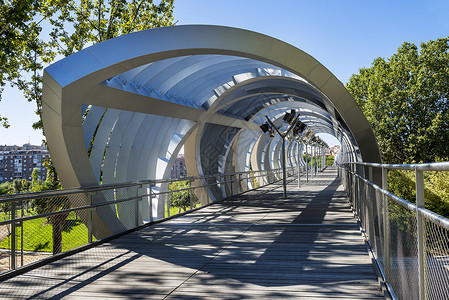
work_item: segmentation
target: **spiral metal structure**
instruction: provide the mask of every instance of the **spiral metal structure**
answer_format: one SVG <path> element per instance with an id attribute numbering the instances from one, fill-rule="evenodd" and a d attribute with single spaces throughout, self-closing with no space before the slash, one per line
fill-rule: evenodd
<path id="1" fill-rule="evenodd" d="M 280 130 L 285 126 L 283 119 L 285 112 L 293 110 L 299 115 L 298 120 L 315 134 L 326 133 L 336 136 L 342 145 L 340 160 L 380 162 L 380 155 L 374 135 L 365 117 L 341 82 L 313 57 L 293 46 L 269 36 L 236 28 L 201 25 L 188 25 L 153 29 L 129 34 L 94 45 L 61 60 L 45 69 L 43 91 L 43 123 L 51 156 L 64 187 L 89 186 L 168 177 L 177 155 L 183 147 L 188 175 L 195 176 L 275 169 L 280 167 L 280 137 L 266 135 L 260 128 L 267 116 Z M 128 226 L 125 218 L 119 218 L 116 206 L 95 211 L 94 223 L 97 237 L 119 231 Z M 298 154 L 303 151 L 299 143 L 289 138 L 286 147 L 288 167 L 304 163 Z M 210 198 L 217 199 L 225 197 L 226 189 L 210 189 Z M 154 216 L 164 215 L 161 202 L 153 201 Z M 86 203 L 97 200 L 85 198 Z"/>

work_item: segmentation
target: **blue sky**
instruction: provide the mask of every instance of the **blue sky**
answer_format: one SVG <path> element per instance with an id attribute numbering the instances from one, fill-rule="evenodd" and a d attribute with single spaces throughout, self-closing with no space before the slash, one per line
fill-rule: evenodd
<path id="1" fill-rule="evenodd" d="M 356 1 L 314 0 L 310 1 L 296 0 L 279 0 L 275 1 L 261 0 L 175 0 L 175 20 L 180 24 L 207 24 L 231 26 L 255 31 L 272 36 L 291 44 L 313 56 L 331 71 L 344 83 L 362 67 L 369 67 L 376 57 L 390 57 L 404 41 L 418 44 L 439 38 L 449 36 L 449 0 L 424 0 Z M 9 118 L 11 127 L 7 129 L 0 128 L 0 144 L 14 144 L 21 145 L 25 143 L 40 144 L 43 137 L 39 132 L 32 129 L 31 124 L 39 118 L 34 114 L 35 104 L 26 102 L 20 94 L 10 88 L 6 88 L 0 103 L 0 114 Z"/>

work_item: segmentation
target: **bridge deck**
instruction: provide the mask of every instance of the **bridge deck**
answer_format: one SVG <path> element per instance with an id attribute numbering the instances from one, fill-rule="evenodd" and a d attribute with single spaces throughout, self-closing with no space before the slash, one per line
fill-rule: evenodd
<path id="1" fill-rule="evenodd" d="M 282 199 L 282 188 L 278 185 L 264 188 L 208 207 L 187 215 L 143 229 L 110 242 L 43 267 L 0 284 L 0 297 L 35 298 L 65 297 L 74 299 L 109 298 L 158 299 L 240 299 L 313 298 L 317 299 L 339 298 L 360 299 L 381 298 L 375 274 L 361 235 L 341 186 L 336 178 L 336 171 L 328 169 L 299 190 L 292 181 L 288 188 L 288 199 Z"/>

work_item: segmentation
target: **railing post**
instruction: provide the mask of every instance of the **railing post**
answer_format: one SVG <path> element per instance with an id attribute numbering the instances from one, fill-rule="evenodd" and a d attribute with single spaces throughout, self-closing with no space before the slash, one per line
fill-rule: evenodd
<path id="1" fill-rule="evenodd" d="M 239 173 L 237 173 L 236 176 L 237 187 L 238 189 L 237 193 L 240 193 L 242 191 L 241 182 L 241 174 Z"/>
<path id="2" fill-rule="evenodd" d="M 192 185 L 192 181 L 190 177 L 189 179 L 189 192 L 190 206 L 190 210 L 194 209 L 193 208 L 193 200 Z"/>
<path id="3" fill-rule="evenodd" d="M 234 195 L 234 188 L 235 180 L 233 180 L 233 176 L 235 175 L 231 174 L 229 178 L 230 178 L 230 185 L 231 195 Z"/>
<path id="4" fill-rule="evenodd" d="M 311 152 L 310 150 L 311 154 L 311 179 L 314 177 L 314 173 L 313 175 L 314 169 L 314 155 L 315 150 L 314 146 L 311 145 L 311 150 L 310 148 Z"/>
<path id="5" fill-rule="evenodd" d="M 325 151 L 324 147 L 321 147 L 321 171 L 323 171 L 325 167 Z"/>
<path id="6" fill-rule="evenodd" d="M 305 144 L 305 148 L 306 160 L 306 183 L 308 183 L 309 179 L 309 173 L 308 158 L 308 148 L 307 144 Z"/>
<path id="7" fill-rule="evenodd" d="M 370 166 L 368 168 L 368 180 L 371 182 L 373 182 L 373 168 L 374 167 Z"/>
<path id="8" fill-rule="evenodd" d="M 326 148 L 323 147 L 323 170 L 327 167 L 326 154 Z"/>
<path id="9" fill-rule="evenodd" d="M 152 187 L 153 189 L 153 184 L 151 181 L 149 184 L 150 189 L 149 202 L 149 216 L 150 222 L 153 222 L 153 208 L 152 204 L 153 194 Z"/>
<path id="10" fill-rule="evenodd" d="M 21 266 L 25 265 L 24 264 L 24 226 L 23 221 L 20 222 L 21 232 Z M 24 215 L 24 206 L 22 201 L 20 201 L 21 212 L 21 216 L 23 219 Z"/>
<path id="11" fill-rule="evenodd" d="M 10 243 L 11 241 L 10 250 L 10 269 L 15 269 L 16 267 L 16 222 L 12 222 L 14 223 L 11 223 L 11 238 Z M 11 204 L 11 220 L 15 220 L 16 218 L 16 203 L 14 200 Z"/>
<path id="12" fill-rule="evenodd" d="M 286 171 L 286 164 L 285 141 L 285 137 L 282 137 L 282 157 L 281 155 L 282 163 L 282 172 L 283 176 L 282 180 L 283 184 L 283 198 L 287 198 L 286 185 L 287 187 L 286 180 L 286 176 L 287 178 Z"/>
<path id="13" fill-rule="evenodd" d="M 170 193 L 169 192 L 164 195 L 165 200 L 165 204 L 167 211 L 167 217 L 170 217 L 170 202 L 169 204 L 170 200 L 169 202 L 170 197 Z M 168 192 L 168 188 L 167 186 L 167 190 Z"/>
<path id="14" fill-rule="evenodd" d="M 389 200 L 387 196 L 383 194 L 383 215 L 384 223 L 383 221 L 384 241 L 384 262 L 385 268 L 384 273 L 385 271 L 385 280 L 388 284 L 390 276 L 390 238 L 389 215 Z M 388 190 L 388 169 L 382 167 L 382 189 Z"/>
<path id="15" fill-rule="evenodd" d="M 416 199 L 417 228 L 418 250 L 418 264 L 419 286 L 419 299 L 423 300 L 426 297 L 425 292 L 425 272 L 426 268 L 425 259 L 425 248 L 426 250 L 425 241 L 425 222 L 423 217 L 420 212 L 419 208 L 424 208 L 425 204 L 424 195 L 424 182 L 423 171 L 417 170 L 415 167 L 415 177 Z"/>
<path id="16" fill-rule="evenodd" d="M 298 141 L 297 143 L 297 153 L 298 151 L 297 160 L 297 164 L 298 180 L 298 188 L 302 187 L 301 186 L 300 181 L 301 172 L 300 159 L 300 145 Z"/>
<path id="17" fill-rule="evenodd" d="M 139 187 L 142 187 L 138 185 L 136 187 L 136 192 L 135 209 L 135 227 L 138 227 L 139 225 Z"/>
<path id="18" fill-rule="evenodd" d="M 314 149 L 315 151 L 314 146 L 311 145 L 310 153 L 312 154 L 310 154 L 311 158 L 311 167 L 310 165 L 311 173 L 311 180 L 314 176 L 314 173 L 313 175 L 314 169 L 314 153 L 315 155 L 314 151 Z"/>
<path id="19" fill-rule="evenodd" d="M 92 243 L 92 220 L 93 208 L 91 207 L 93 202 L 92 199 L 93 196 L 92 193 L 89 193 L 88 196 L 88 203 L 89 207 L 88 212 L 88 220 L 87 224 L 88 234 L 88 243 Z"/>

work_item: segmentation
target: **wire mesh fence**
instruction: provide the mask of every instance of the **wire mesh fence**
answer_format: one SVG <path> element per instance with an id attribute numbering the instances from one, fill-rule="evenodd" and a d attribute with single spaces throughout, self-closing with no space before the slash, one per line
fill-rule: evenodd
<path id="1" fill-rule="evenodd" d="M 392 194 L 364 178 L 363 173 L 356 170 L 356 168 L 347 167 L 340 169 L 340 176 L 356 216 L 359 220 L 366 239 L 373 252 L 378 266 L 393 298 L 402 299 L 449 299 L 449 220 L 420 206 L 411 203 Z M 432 170 L 431 165 L 425 164 L 426 171 Z M 376 165 L 387 169 L 390 165 Z M 393 168 L 400 168 L 395 164 Z M 440 164 L 439 170 L 443 169 Z"/>
<path id="2" fill-rule="evenodd" d="M 105 186 L 69 189 L 48 192 L 12 195 L 0 198 L 1 209 L 0 216 L 0 274 L 11 271 L 77 248 L 163 218 L 194 209 L 225 198 L 240 194 L 252 189 L 276 182 L 282 179 L 280 170 L 271 170 L 193 177 L 170 180 L 153 180 Z M 113 220 L 112 225 L 105 224 L 104 215 Z M 287 173 L 290 177 L 296 173 L 292 167 Z"/>

